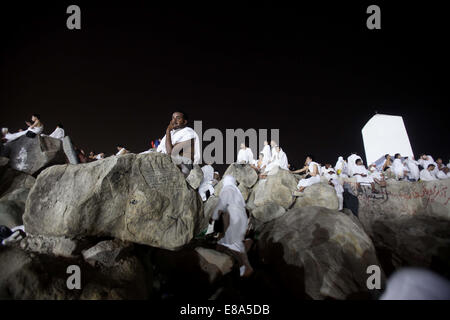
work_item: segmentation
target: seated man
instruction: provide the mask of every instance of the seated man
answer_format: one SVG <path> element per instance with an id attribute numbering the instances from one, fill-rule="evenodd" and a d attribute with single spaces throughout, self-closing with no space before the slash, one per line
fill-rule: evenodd
<path id="1" fill-rule="evenodd" d="M 293 174 L 307 172 L 307 174 L 305 178 L 300 180 L 297 186 L 299 192 L 303 192 L 305 188 L 314 184 L 319 183 L 320 183 L 320 177 L 319 164 L 313 161 L 313 159 L 314 159 L 312 155 L 308 155 L 306 158 L 304 168 L 294 171 L 292 171 Z"/>
<path id="2" fill-rule="evenodd" d="M 406 166 L 408 170 L 408 180 L 411 181 L 418 181 L 419 179 L 420 172 L 419 171 L 418 162 L 413 158 L 415 157 L 409 158 L 409 156 L 406 160 Z"/>
<path id="3" fill-rule="evenodd" d="M 436 177 L 439 179 L 447 179 L 449 178 L 447 174 L 448 170 L 448 168 L 444 165 L 442 160 L 441 158 L 437 158 L 436 162 L 438 171 L 437 169 Z"/>
<path id="4" fill-rule="evenodd" d="M 188 116 L 185 112 L 177 111 L 172 114 L 172 118 L 166 130 L 166 134 L 162 139 L 156 151 L 159 152 L 171 155 L 176 164 L 181 166 L 184 174 L 188 174 L 193 164 L 198 164 L 200 161 L 201 155 L 199 139 L 198 135 L 193 129 L 187 126 Z"/>
<path id="5" fill-rule="evenodd" d="M 403 180 L 406 176 L 408 172 L 408 170 L 403 163 L 401 155 L 398 152 L 394 157 L 394 161 L 393 161 L 391 170 L 395 176 L 396 180 Z"/>
<path id="6" fill-rule="evenodd" d="M 125 154 L 130 152 L 122 146 L 120 145 L 118 145 L 117 147 L 118 153 L 117 151 L 116 156 L 124 155 Z"/>
<path id="7" fill-rule="evenodd" d="M 264 154 L 263 155 L 263 162 L 262 166 L 266 166 L 269 162 L 271 158 L 271 148 L 268 142 L 269 141 L 264 141 L 264 146 L 260 153 Z"/>
<path id="8" fill-rule="evenodd" d="M 369 177 L 368 171 L 364 165 L 361 159 L 357 159 L 355 164 L 357 165 L 354 167 L 353 176 L 356 177 L 358 190 L 361 190 L 361 183 L 367 183 L 371 185 L 372 191 L 374 193 L 378 193 L 378 192 L 375 188 L 375 184 L 374 180 L 370 175 Z"/>
<path id="9" fill-rule="evenodd" d="M 25 123 L 27 124 L 28 128 L 27 130 L 20 130 L 16 133 L 9 133 L 8 129 L 3 127 L 2 131 L 4 138 L 7 142 L 12 141 L 24 135 L 30 134 L 32 138 L 33 137 L 43 132 L 44 127 L 41 121 L 40 120 L 40 115 L 36 114 L 33 114 L 31 118 L 32 122 L 33 123 L 31 123 L 27 121 Z"/>
<path id="10" fill-rule="evenodd" d="M 63 139 L 65 135 L 65 130 L 64 132 L 63 126 L 62 124 L 58 124 L 56 127 L 56 129 L 48 136 L 57 139 Z M 42 136 L 46 136 L 45 134 L 41 134 Z"/>
<path id="11" fill-rule="evenodd" d="M 432 181 L 437 180 L 436 176 L 434 174 L 435 165 L 431 163 L 429 163 L 426 169 L 422 169 L 420 172 L 420 180 L 425 181 Z"/>
<path id="12" fill-rule="evenodd" d="M 251 148 L 246 147 L 244 143 L 241 143 L 237 158 L 237 163 L 242 164 L 249 164 L 253 165 L 255 161 L 253 157 L 253 153 L 251 149 Z"/>

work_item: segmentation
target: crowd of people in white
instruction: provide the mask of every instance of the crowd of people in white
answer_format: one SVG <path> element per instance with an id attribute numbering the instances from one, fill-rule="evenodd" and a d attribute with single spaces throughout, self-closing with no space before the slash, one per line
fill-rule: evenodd
<path id="1" fill-rule="evenodd" d="M 292 171 L 286 154 L 275 141 L 265 141 L 257 161 L 254 157 L 252 150 L 242 142 L 237 157 L 237 164 L 248 164 L 257 172 L 260 179 L 266 179 L 268 175 L 274 174 L 278 169 L 287 170 L 293 174 L 302 174 L 297 186 L 298 190 L 294 192 L 292 196 L 300 196 L 307 187 L 321 182 L 322 177 L 335 189 L 339 202 L 339 210 L 343 209 L 344 182 L 348 179 L 354 178 L 359 189 L 361 184 L 370 185 L 373 193 L 378 193 L 374 184 L 386 185 L 386 179 L 394 179 L 400 181 L 430 181 L 450 178 L 450 163 L 445 165 L 440 157 L 435 161 L 431 155 L 422 154 L 418 160 L 408 157 L 403 157 L 399 154 L 392 156 L 387 154 L 375 163 L 370 164 L 367 169 L 359 155 L 353 153 L 345 160 L 341 155 L 334 166 L 328 163 L 323 166 L 316 161 L 312 155 L 307 156 L 303 168 Z M 245 239 L 246 232 L 248 225 L 248 218 L 246 214 L 245 203 L 233 177 L 226 175 L 223 179 L 223 187 L 212 220 L 218 220 L 221 216 L 220 212 L 227 211 L 229 225 L 218 244 L 235 252 L 239 252 L 241 263 L 241 275 L 247 275 L 253 271 L 246 256 Z M 199 138 L 193 129 L 187 126 L 187 115 L 183 112 L 175 112 L 158 147 L 140 153 L 160 152 L 170 154 L 185 175 L 188 175 L 194 164 L 199 164 L 201 151 L 199 147 Z M 214 187 L 219 181 L 220 177 L 211 164 L 206 164 L 201 168 L 203 175 L 198 191 L 204 202 L 215 193 Z M 44 128 L 39 115 L 35 114 L 32 118 L 32 122 L 26 122 L 28 128 L 15 133 L 10 133 L 6 127 L 2 129 L 2 140 L 7 143 L 25 135 L 31 138 L 42 134 Z M 83 161 L 84 151 L 79 153 L 80 162 L 86 162 L 100 160 L 105 157 L 104 153 L 96 154 L 92 152 Z M 50 137 L 60 139 L 64 139 L 65 133 L 62 125 L 58 125 Z M 118 145 L 116 156 L 124 155 L 130 152 L 123 146 Z M 208 232 L 211 232 L 211 224 Z"/>

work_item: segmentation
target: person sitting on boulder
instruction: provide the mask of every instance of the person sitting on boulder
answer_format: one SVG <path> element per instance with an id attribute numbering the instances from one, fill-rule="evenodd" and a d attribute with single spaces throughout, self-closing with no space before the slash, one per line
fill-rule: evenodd
<path id="1" fill-rule="evenodd" d="M 245 147 L 247 146 L 243 143 L 241 143 L 239 153 L 238 151 L 237 162 L 239 164 L 248 164 L 253 165 L 255 161 L 254 162 L 253 153 L 251 149 L 252 148 Z"/>
<path id="2" fill-rule="evenodd" d="M 373 178 L 374 182 L 378 184 L 383 187 L 387 185 L 386 184 L 385 178 L 383 173 L 378 170 L 376 165 L 375 163 L 371 163 L 373 164 L 369 165 L 368 172 L 369 172 L 369 176 Z"/>
<path id="3" fill-rule="evenodd" d="M 130 152 L 127 149 L 121 145 L 118 145 L 117 147 L 118 153 L 117 151 L 116 156 L 124 155 L 125 154 Z"/>
<path id="4" fill-rule="evenodd" d="M 305 188 L 312 185 L 320 182 L 320 175 L 319 164 L 313 161 L 314 159 L 313 155 L 308 155 L 306 158 L 305 162 L 305 166 L 301 169 L 294 171 L 292 171 L 293 174 L 306 172 L 307 174 L 305 178 L 300 180 L 297 186 L 298 190 L 298 192 L 303 192 Z"/>
<path id="5" fill-rule="evenodd" d="M 448 169 L 443 163 L 443 162 L 442 158 L 437 158 L 436 160 L 437 170 L 436 177 L 439 179 L 448 179 L 449 177 L 447 173 L 448 173 Z M 436 170 L 435 171 L 436 173 Z"/>
<path id="6" fill-rule="evenodd" d="M 55 130 L 48 136 L 56 139 L 60 139 L 62 140 L 65 136 L 65 132 L 62 124 L 58 124 L 55 129 Z M 42 136 L 46 136 L 45 134 L 41 134 Z"/>
<path id="7" fill-rule="evenodd" d="M 172 114 L 172 118 L 166 130 L 166 133 L 157 148 L 157 152 L 159 152 L 171 155 L 175 163 L 180 166 L 182 171 L 186 176 L 189 172 L 193 167 L 192 163 L 197 165 L 200 161 L 201 155 L 199 138 L 196 132 L 191 128 L 187 126 L 188 120 L 188 115 L 183 111 L 177 111 Z"/>
<path id="8" fill-rule="evenodd" d="M 244 240 L 248 229 L 248 217 L 246 211 L 244 198 L 236 185 L 236 181 L 234 177 L 230 175 L 226 175 L 223 179 L 223 186 L 219 196 L 219 200 L 217 205 L 213 212 L 210 222 L 215 222 L 214 225 L 222 225 L 221 235 L 223 235 L 217 243 L 217 250 L 226 253 L 228 252 L 238 260 L 240 268 L 240 276 L 247 277 L 253 273 L 253 269 L 249 263 Z"/>
<path id="9" fill-rule="evenodd" d="M 395 176 L 395 179 L 398 180 L 403 180 L 406 176 L 408 172 L 408 170 L 405 166 L 402 159 L 401 155 L 398 153 L 396 153 L 394 157 L 394 160 L 392 164 L 392 171 Z"/>
<path id="10" fill-rule="evenodd" d="M 392 160 L 390 155 L 388 154 L 385 155 L 385 160 L 382 167 L 382 171 L 387 171 L 392 165 Z"/>
<path id="11" fill-rule="evenodd" d="M 372 193 L 378 193 L 378 192 L 375 188 L 375 182 L 373 178 L 369 175 L 368 171 L 364 165 L 361 159 L 357 159 L 355 164 L 353 176 L 356 177 L 357 184 L 358 190 L 361 190 L 361 183 L 366 183 L 370 184 L 372 189 Z"/>
<path id="12" fill-rule="evenodd" d="M 429 164 L 428 164 L 427 168 L 420 171 L 420 180 L 425 181 L 433 181 L 437 180 L 437 179 L 434 173 L 435 167 L 436 166 L 432 163 L 431 163 Z"/>
<path id="13" fill-rule="evenodd" d="M 40 115 L 38 114 L 33 114 L 31 118 L 31 119 L 33 123 L 31 123 L 27 121 L 25 123 L 27 124 L 28 128 L 27 130 L 19 130 L 18 132 L 14 133 L 9 133 L 6 129 L 5 138 L 7 142 L 12 141 L 24 135 L 26 135 L 32 138 L 42 133 L 44 127 L 41 121 L 40 120 Z"/>

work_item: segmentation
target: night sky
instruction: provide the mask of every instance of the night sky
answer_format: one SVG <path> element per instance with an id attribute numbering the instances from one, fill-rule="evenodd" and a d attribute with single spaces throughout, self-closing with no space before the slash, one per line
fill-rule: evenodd
<path id="1" fill-rule="evenodd" d="M 181 108 L 189 113 L 191 120 L 203 120 L 203 129 L 250 128 L 280 128 L 280 144 L 293 167 L 300 167 L 306 154 L 313 153 L 319 162 L 335 164 L 338 155 L 347 156 L 353 150 L 364 156 L 361 128 L 376 112 L 403 116 L 415 155 L 424 152 L 449 160 L 449 84 L 448 13 L 440 3 L 415 5 L 405 1 L 395 3 L 334 1 L 332 5 L 322 1 L 315 5 L 269 5 L 262 2 L 217 1 L 182 5 L 167 0 L 165 8 L 152 6 L 146 1 L 121 1 L 122 5 L 100 2 L 73 0 L 10 5 L 1 5 L 1 44 L 0 126 L 9 127 L 12 132 L 24 127 L 32 113 L 40 113 L 48 135 L 60 121 L 74 143 L 86 151 L 104 152 L 108 155 L 116 152 L 115 145 L 122 144 L 133 153 L 148 150 L 150 141 L 163 136 L 173 111 Z M 66 7 L 75 3 L 81 7 L 81 30 L 67 30 L 66 25 Z M 367 30 L 366 25 L 366 7 L 375 3 L 381 7 L 381 30 Z"/>

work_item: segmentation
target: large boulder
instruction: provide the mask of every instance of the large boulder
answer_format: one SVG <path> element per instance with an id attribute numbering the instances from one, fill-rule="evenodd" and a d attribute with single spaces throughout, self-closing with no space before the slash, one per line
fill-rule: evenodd
<path id="1" fill-rule="evenodd" d="M 9 164 L 11 168 L 31 175 L 35 175 L 45 168 L 53 165 L 66 163 L 66 159 L 61 140 L 45 136 L 36 135 L 38 136 L 31 138 L 23 136 L 4 145 L 9 148 L 10 152 L 9 156 L 10 160 Z"/>
<path id="2" fill-rule="evenodd" d="M 69 136 L 65 136 L 62 140 L 63 149 L 66 156 L 70 164 L 78 164 L 79 162 L 79 160 L 77 154 Z"/>
<path id="3" fill-rule="evenodd" d="M 20 172 L 10 168 L 6 168 L 0 176 L 0 197 L 10 193 L 18 189 L 25 189 L 29 190 L 35 183 L 36 179 L 30 175 Z"/>
<path id="4" fill-rule="evenodd" d="M 202 204 L 198 193 L 187 186 L 184 176 L 168 155 L 158 153 L 140 155 L 130 154 L 119 156 L 112 156 L 100 161 L 77 165 L 70 164 L 53 166 L 43 171 L 39 176 L 27 199 L 24 220 L 26 230 L 33 234 L 51 236 L 63 236 L 74 238 L 89 236 L 111 236 L 122 240 L 169 249 L 175 249 L 189 242 L 205 224 Z"/>
<path id="5" fill-rule="evenodd" d="M 264 179 L 260 179 L 253 188 L 248 201 L 248 209 L 253 210 L 257 207 L 261 207 L 274 202 L 285 209 L 289 209 L 295 200 L 293 193 L 296 189 L 297 183 L 295 177 L 287 170 L 280 169 L 275 172 Z"/>
<path id="6" fill-rule="evenodd" d="M 366 231 L 372 238 L 376 247 L 383 255 L 387 270 L 392 271 L 401 266 L 416 266 L 430 268 L 450 276 L 450 180 L 409 182 L 387 180 L 386 190 L 378 197 L 365 193 L 358 194 L 359 208 L 359 217 Z"/>
<path id="7" fill-rule="evenodd" d="M 258 241 L 258 250 L 261 260 L 274 267 L 288 295 L 298 298 L 326 299 L 324 298 L 343 299 L 355 297 L 366 297 L 370 295 L 366 282 L 368 278 L 367 267 L 379 264 L 371 239 L 365 234 L 364 230 L 355 223 L 345 213 L 321 207 L 305 207 L 290 210 L 280 217 L 264 225 Z M 382 285 L 384 285 L 384 275 L 382 274 Z"/>
<path id="8" fill-rule="evenodd" d="M 124 257 L 114 268 L 95 268 L 78 259 L 65 259 L 52 256 L 31 253 L 12 247 L 0 247 L 0 254 L 0 299 L 35 299 L 39 300 L 72 299 L 148 299 L 150 291 L 147 274 L 141 262 L 134 256 Z M 68 271 L 68 267 L 72 265 L 78 266 L 80 270 L 81 289 L 69 289 L 67 285 L 68 278 L 73 275 L 73 271 Z"/>
<path id="9" fill-rule="evenodd" d="M 309 206 L 319 206 L 327 208 L 333 210 L 338 210 L 339 204 L 337 196 L 334 187 L 326 183 L 318 183 L 304 189 L 304 190 L 301 194 L 296 200 L 293 208 L 299 208 Z"/>
<path id="10" fill-rule="evenodd" d="M 12 200 L 0 200 L 0 225 L 4 225 L 11 229 L 12 228 L 23 224 L 22 218 L 23 212 L 23 207 L 20 202 Z"/>
<path id="11" fill-rule="evenodd" d="M 75 241 L 75 240 L 63 237 L 50 237 L 39 235 L 36 236 L 28 233 L 26 237 L 20 241 L 20 246 L 24 251 L 35 253 L 69 258 L 73 258 L 79 256 L 83 247 L 84 243 L 81 241 Z"/>
<path id="12" fill-rule="evenodd" d="M 251 188 L 255 185 L 258 180 L 258 176 L 256 172 L 250 165 L 246 164 L 240 164 L 234 163 L 229 166 L 225 172 L 223 176 L 230 175 L 234 177 L 239 185 L 242 185 L 242 187 Z M 215 187 L 215 195 L 219 195 L 223 185 L 222 179 Z"/>

